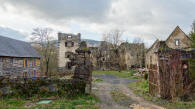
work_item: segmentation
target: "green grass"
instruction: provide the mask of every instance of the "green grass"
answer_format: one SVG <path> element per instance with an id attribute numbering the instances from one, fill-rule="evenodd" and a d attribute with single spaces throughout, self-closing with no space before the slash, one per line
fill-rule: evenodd
<path id="1" fill-rule="evenodd" d="M 150 101 L 158 105 L 160 105 L 167 108 L 168 109 L 195 109 L 195 101 L 188 102 L 180 101 L 170 101 L 155 97 L 150 96 L 149 92 L 149 88 L 148 81 L 146 80 L 141 79 L 143 80 L 137 80 L 139 81 L 135 82 L 129 84 L 129 88 L 134 91 L 134 93 L 144 98 L 145 100 Z"/>
<path id="2" fill-rule="evenodd" d="M 111 90 L 110 93 L 114 101 L 119 104 L 124 106 L 128 106 L 129 108 L 129 103 L 133 103 L 136 101 L 134 101 L 129 97 L 122 92 L 121 90 L 117 89 L 118 90 L 114 89 L 116 90 Z"/>
<path id="3" fill-rule="evenodd" d="M 0 109 L 24 109 L 23 105 L 25 104 L 25 100 L 21 99 L 1 99 L 0 102 Z"/>
<path id="4" fill-rule="evenodd" d="M 60 109 L 99 109 L 99 106 L 98 108 L 97 104 L 99 101 L 95 96 L 91 95 L 82 95 L 72 98 L 71 99 L 66 97 L 62 97 L 52 101 L 50 104 L 40 104 L 42 105 L 35 104 L 38 102 L 34 102 L 30 100 L 20 99 L 1 99 L 0 102 L 0 109 L 25 109 L 28 107 L 24 107 L 29 103 L 33 105 L 29 108 L 32 109 L 51 109 L 55 108 Z"/>
<path id="5" fill-rule="evenodd" d="M 137 80 L 139 81 L 135 82 L 129 84 L 129 88 L 131 88 L 136 94 L 141 96 L 148 97 L 149 95 L 149 88 L 148 81 L 141 79 L 143 80 Z"/>
<path id="6" fill-rule="evenodd" d="M 93 80 L 93 82 L 102 82 L 103 80 L 99 78 L 95 78 L 97 79 Z"/>
<path id="7" fill-rule="evenodd" d="M 136 77 L 132 75 L 136 72 L 133 70 L 129 70 L 127 71 L 120 71 L 122 72 L 114 71 L 93 71 L 94 76 L 95 75 L 100 74 L 111 74 L 121 78 L 126 78 L 133 79 L 137 79 L 140 77 Z"/>
<path id="8" fill-rule="evenodd" d="M 110 93 L 112 97 L 114 100 L 114 101 L 118 102 L 120 100 L 128 99 L 128 97 L 123 93 L 121 92 L 123 91 L 117 90 L 111 90 Z"/>

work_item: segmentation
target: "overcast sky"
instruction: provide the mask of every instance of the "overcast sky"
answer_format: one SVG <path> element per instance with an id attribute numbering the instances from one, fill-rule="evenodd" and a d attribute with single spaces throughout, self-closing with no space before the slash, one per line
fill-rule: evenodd
<path id="1" fill-rule="evenodd" d="M 75 33 L 81 33 L 83 38 L 101 40 L 102 34 L 112 29 L 120 29 L 124 31 L 123 40 L 133 41 L 132 40 L 137 37 L 140 37 L 148 46 L 152 44 L 157 38 L 162 40 L 166 39 L 176 26 L 179 25 L 187 35 L 191 29 L 191 25 L 195 17 L 195 0 L 0 0 L 0 27 L 12 29 L 21 33 L 25 35 L 28 41 L 33 28 L 40 27 L 48 27 L 53 28 L 56 32 Z M 19 38 L 15 37 L 17 39 Z"/>

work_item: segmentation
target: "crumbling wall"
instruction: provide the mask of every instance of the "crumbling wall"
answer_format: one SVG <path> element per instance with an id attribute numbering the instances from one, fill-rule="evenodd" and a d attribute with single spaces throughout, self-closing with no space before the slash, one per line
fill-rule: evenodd
<path id="1" fill-rule="evenodd" d="M 78 47 L 79 49 L 79 44 L 81 39 L 81 35 L 79 32 L 77 35 L 71 34 L 62 33 L 58 33 L 58 71 L 60 72 L 64 72 L 74 70 L 72 69 L 71 69 L 68 63 L 70 62 L 69 57 L 69 55 L 67 54 L 74 53 L 75 53 L 75 51 Z"/>
<path id="2" fill-rule="evenodd" d="M 72 58 L 70 58 L 71 62 L 71 65 L 74 66 L 75 66 L 74 74 L 73 79 L 76 80 L 80 80 L 85 82 L 87 86 L 87 93 L 90 93 L 91 91 L 92 83 L 91 85 L 92 79 L 92 75 L 93 65 L 90 59 L 90 56 L 91 52 L 88 48 L 85 42 L 81 42 L 80 46 L 78 49 L 77 48 L 75 52 L 76 52 Z"/>
<path id="3" fill-rule="evenodd" d="M 193 81 L 194 80 L 190 79 L 190 73 L 194 73 L 189 71 L 188 58 L 192 58 L 189 52 L 174 50 L 170 50 L 172 51 L 164 51 L 158 52 L 158 62 L 156 67 L 151 67 L 151 69 L 149 71 L 149 88 L 150 94 L 155 96 L 158 95 L 162 98 L 169 99 L 185 98 L 183 97 L 186 95 L 188 95 L 193 92 L 189 91 L 189 89 L 193 89 L 194 91 L 195 86 L 192 86 Z"/>
<path id="4" fill-rule="evenodd" d="M 91 59 L 93 63 L 94 67 L 94 69 L 99 70 L 126 70 L 132 68 L 140 67 L 144 67 L 145 65 L 145 53 L 144 44 L 139 44 L 123 43 L 116 49 L 114 49 L 110 43 L 106 42 L 102 42 L 100 46 L 101 47 L 91 47 L 89 48 L 92 53 L 91 54 Z"/>

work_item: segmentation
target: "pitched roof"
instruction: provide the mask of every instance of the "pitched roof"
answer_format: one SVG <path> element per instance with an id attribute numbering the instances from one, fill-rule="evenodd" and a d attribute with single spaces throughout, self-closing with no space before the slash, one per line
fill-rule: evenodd
<path id="1" fill-rule="evenodd" d="M 182 31 L 182 30 L 178 25 L 174 30 L 165 41 L 160 41 L 157 39 L 153 44 L 146 52 L 146 53 L 150 51 L 154 46 L 155 45 L 157 45 L 155 44 L 161 42 L 161 44 L 165 42 L 171 38 L 171 36 L 172 36 L 177 33 L 179 32 L 183 32 L 185 36 L 190 40 L 192 40 L 185 34 L 186 33 Z"/>
<path id="2" fill-rule="evenodd" d="M 169 36 L 166 41 L 170 39 L 170 37 L 179 32 L 183 32 L 185 36 L 190 40 L 192 40 L 185 34 L 186 33 L 182 31 L 182 30 L 178 25 L 174 30 Z"/>
<path id="3" fill-rule="evenodd" d="M 156 44 L 157 43 L 159 42 L 158 38 L 152 45 L 146 52 L 146 53 L 150 51 Z"/>
<path id="4" fill-rule="evenodd" d="M 0 56 L 18 57 L 29 57 L 40 58 L 40 55 L 35 51 L 36 50 L 32 48 L 30 44 L 26 42 L 13 39 L 6 37 L 0 36 Z"/>

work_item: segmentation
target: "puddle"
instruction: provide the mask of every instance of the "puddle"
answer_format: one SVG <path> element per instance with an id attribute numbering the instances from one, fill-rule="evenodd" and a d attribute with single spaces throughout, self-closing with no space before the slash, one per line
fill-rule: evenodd
<path id="1" fill-rule="evenodd" d="M 36 104 L 48 104 L 52 102 L 52 100 L 43 100 L 41 101 L 40 101 Z"/>

